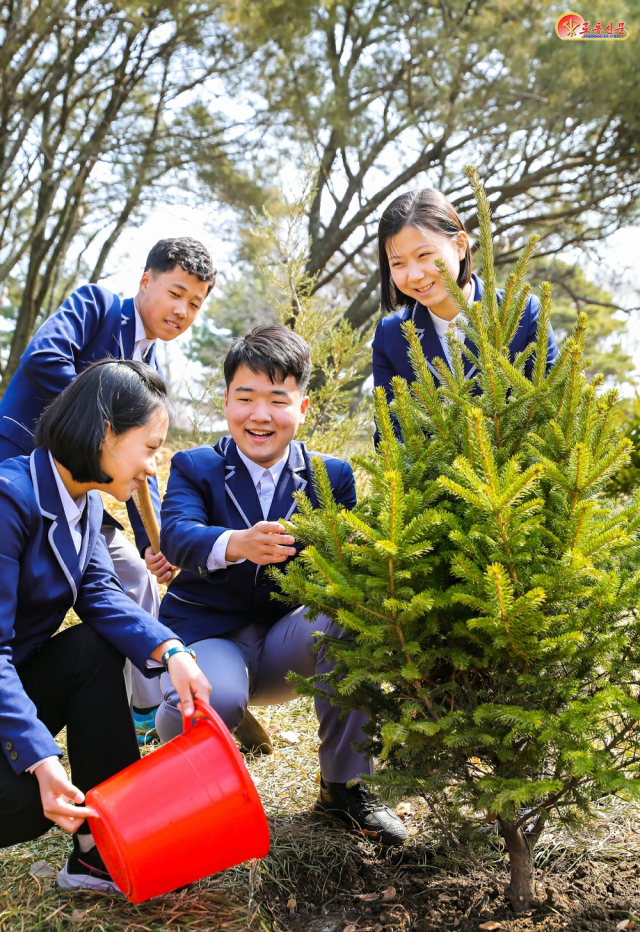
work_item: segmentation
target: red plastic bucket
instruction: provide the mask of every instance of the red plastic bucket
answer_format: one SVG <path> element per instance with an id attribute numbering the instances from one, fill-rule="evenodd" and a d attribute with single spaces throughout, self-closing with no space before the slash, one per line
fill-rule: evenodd
<path id="1" fill-rule="evenodd" d="M 91 790 L 86 794 L 86 804 L 99 812 L 99 818 L 90 818 L 89 823 L 99 851 L 114 880 L 129 900 L 139 903 L 253 858 L 265 857 L 269 849 L 269 830 L 262 805 L 243 760 L 229 732 L 215 711 L 203 701 L 195 700 L 197 723 L 183 719 L 184 733 Z"/>

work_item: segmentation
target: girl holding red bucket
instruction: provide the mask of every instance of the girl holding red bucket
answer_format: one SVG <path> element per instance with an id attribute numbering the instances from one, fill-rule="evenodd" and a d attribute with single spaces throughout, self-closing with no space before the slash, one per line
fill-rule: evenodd
<path id="1" fill-rule="evenodd" d="M 0 512 L 3 527 L 0 549 L 0 848 L 37 838 L 55 823 L 74 834 L 72 852 L 58 878 L 59 886 L 119 892 L 97 850 L 85 819 L 96 814 L 83 804 L 86 792 L 140 758 L 123 677 L 125 657 L 149 677 L 166 669 L 179 696 L 185 716 L 193 715 L 195 698 L 207 702 L 211 688 L 192 654 L 170 630 L 126 596 L 115 573 L 100 530 L 104 508 L 98 490 L 104 490 L 123 503 L 155 469 L 155 454 L 165 439 L 168 421 L 166 388 L 159 374 L 141 362 L 103 360 L 87 369 L 53 401 L 38 423 L 33 454 L 10 459 L 0 464 Z M 68 778 L 55 737 L 66 724 L 72 781 Z M 55 634 L 71 606 L 84 623 Z"/>

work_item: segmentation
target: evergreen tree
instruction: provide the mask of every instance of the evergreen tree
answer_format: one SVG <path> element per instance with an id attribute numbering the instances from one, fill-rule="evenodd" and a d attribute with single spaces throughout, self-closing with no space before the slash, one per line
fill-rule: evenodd
<path id="1" fill-rule="evenodd" d="M 352 513 L 335 506 L 321 462 L 316 462 L 316 484 L 322 507 L 315 512 L 303 495 L 290 528 L 308 546 L 286 574 L 276 570 L 284 594 L 336 619 L 347 636 L 341 639 L 320 638 L 337 664 L 334 673 L 299 683 L 307 694 L 330 683 L 341 708 L 368 710 L 368 751 L 385 762 L 373 780 L 391 792 L 423 796 L 448 838 L 462 845 L 456 826 L 471 828 L 489 813 L 500 820 L 512 871 L 507 891 L 516 912 L 529 909 L 533 893 L 533 850 L 548 819 L 569 823 L 588 817 L 593 801 L 609 793 L 639 793 L 640 709 L 637 672 L 640 662 L 638 500 L 619 509 L 602 492 L 609 478 L 627 460 L 629 445 L 616 426 L 616 391 L 604 389 L 602 377 L 586 379 L 583 352 L 587 322 L 582 315 L 548 374 L 545 367 L 551 300 L 550 285 L 542 285 L 538 341 L 510 362 L 509 348 L 529 292 L 525 279 L 536 238 L 532 238 L 508 280 L 502 304 L 496 300 L 490 213 L 485 195 L 474 169 L 466 169 L 480 212 L 480 255 L 485 287 L 482 303 L 470 306 L 441 265 L 448 289 L 468 318 L 464 330 L 478 351 L 474 354 L 450 336 L 453 368 L 439 363 L 439 387 L 427 367 L 414 326 L 405 325 L 417 382 L 394 381 L 395 400 L 389 408 L 382 390 L 376 391 L 376 414 L 382 440 L 377 451 L 356 461 L 367 477 L 369 491 Z M 464 379 L 463 356 L 472 355 L 478 370 L 472 379 Z M 525 378 L 524 365 L 535 354 L 532 380 Z M 394 436 L 392 413 L 400 424 L 403 443 Z"/>

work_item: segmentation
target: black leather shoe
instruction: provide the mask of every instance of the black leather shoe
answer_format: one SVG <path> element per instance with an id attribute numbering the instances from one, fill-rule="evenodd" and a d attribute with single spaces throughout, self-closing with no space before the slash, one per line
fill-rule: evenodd
<path id="1" fill-rule="evenodd" d="M 385 847 L 402 845 L 408 837 L 408 833 L 400 818 L 388 807 L 380 802 L 361 782 L 350 787 L 342 783 L 329 783 L 321 779 L 319 795 L 314 808 L 316 812 L 338 818 L 353 828 Z"/>
<path id="2" fill-rule="evenodd" d="M 267 755 L 273 753 L 273 747 L 269 736 L 263 727 L 246 708 L 243 720 L 234 732 L 234 736 L 239 742 L 241 747 L 244 751 L 256 754 L 263 754 Z"/>

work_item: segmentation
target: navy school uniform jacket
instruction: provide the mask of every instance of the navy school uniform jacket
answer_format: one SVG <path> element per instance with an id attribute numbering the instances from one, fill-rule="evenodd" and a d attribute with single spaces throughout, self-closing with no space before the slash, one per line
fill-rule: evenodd
<path id="1" fill-rule="evenodd" d="M 373 367 L 374 385 L 384 387 L 389 401 L 393 400 L 391 381 L 394 376 L 400 376 L 410 383 L 416 380 L 409 356 L 409 345 L 402 331 L 402 323 L 412 320 L 416 327 L 428 367 L 438 384 L 440 375 L 432 363 L 437 356 L 447 362 L 445 353 L 428 310 L 417 302 L 413 305 L 399 310 L 381 319 L 377 326 L 373 342 Z M 532 342 L 536 341 L 538 316 L 540 307 L 539 299 L 533 295 L 528 298 L 519 327 L 510 345 L 511 361 Z M 551 366 L 559 353 L 554 333 L 550 328 L 547 355 L 547 371 Z M 482 300 L 483 284 L 475 274 L 471 276 L 474 288 L 471 297 L 472 303 Z M 463 355 L 465 378 L 471 378 L 477 370 L 475 366 Z M 525 366 L 525 375 L 530 379 L 533 369 L 533 359 L 529 358 Z M 468 338 L 465 343 L 473 353 L 478 351 Z M 503 300 L 504 290 L 497 290 L 498 303 Z"/>
<path id="2" fill-rule="evenodd" d="M 82 621 L 89 624 L 148 676 L 159 673 L 161 669 L 145 670 L 146 661 L 157 646 L 175 634 L 128 598 L 114 572 L 105 542 L 100 533 L 103 513 L 102 499 L 97 491 L 89 491 L 81 521 L 82 547 L 77 555 L 61 501 L 47 450 L 39 446 L 31 455 L 11 458 L 0 465 L 0 511 L 4 531 L 0 536 L 0 734 L 0 745 L 14 771 L 20 773 L 40 759 L 61 753 L 51 733 L 38 718 L 36 708 L 23 689 L 16 667 L 34 654 L 57 630 L 72 605 Z"/>
<path id="3" fill-rule="evenodd" d="M 107 358 L 132 359 L 135 340 L 135 311 L 133 298 L 123 300 L 96 284 L 87 284 L 76 290 L 38 330 L 27 347 L 0 403 L 0 435 L 14 442 L 28 456 L 34 448 L 33 437 L 36 423 L 45 407 L 91 363 Z M 150 544 L 133 500 L 129 500 L 127 508 L 137 547 L 141 551 Z M 151 479 L 149 484 L 154 510 L 160 516 L 160 499 L 156 479 Z M 154 342 L 147 362 L 162 375 L 156 356 Z M 105 523 L 121 528 L 117 521 L 105 513 Z"/>
<path id="4" fill-rule="evenodd" d="M 216 540 L 226 529 L 244 530 L 264 519 L 256 489 L 231 437 L 223 437 L 214 448 L 209 445 L 178 453 L 173 457 L 167 490 L 162 503 L 161 549 L 169 561 L 181 568 L 161 604 L 160 618 L 188 643 L 229 632 L 252 623 L 270 625 L 292 608 L 270 597 L 277 587 L 262 567 L 247 561 L 215 571 L 207 570 L 207 559 Z M 325 464 L 336 502 L 350 509 L 356 504 L 356 494 L 353 473 L 348 463 L 334 457 L 307 451 L 304 444 L 294 440 L 291 444 L 288 460 L 279 478 L 267 520 L 288 519 L 297 508 L 292 493 L 302 489 L 316 508 L 318 504 L 311 480 L 311 457 L 320 456 Z"/>

